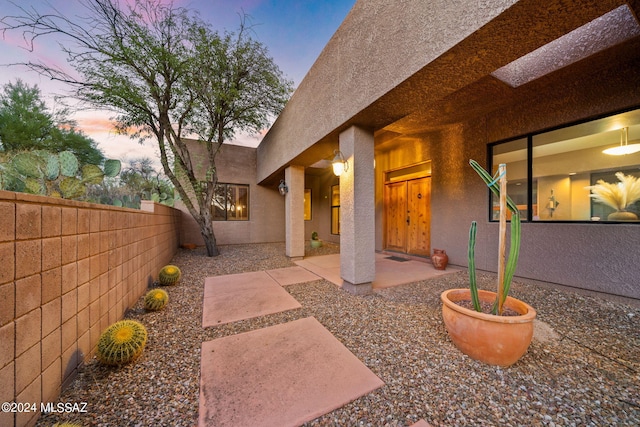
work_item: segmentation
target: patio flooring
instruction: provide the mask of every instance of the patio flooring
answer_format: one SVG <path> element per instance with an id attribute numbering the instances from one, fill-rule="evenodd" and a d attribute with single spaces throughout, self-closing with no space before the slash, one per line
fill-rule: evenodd
<path id="1" fill-rule="evenodd" d="M 202 344 L 201 363 L 199 426 L 298 426 L 340 407 L 384 385 L 383 381 L 372 372 L 352 353 L 312 316 L 290 322 L 213 340 Z M 297 262 L 298 266 L 265 271 L 210 277 L 206 278 L 203 302 L 203 328 L 302 307 L 282 286 L 314 281 L 323 278 L 340 286 L 340 259 L 338 254 L 309 258 Z M 376 254 L 376 279 L 373 283 L 374 290 L 411 282 L 457 271 L 454 267 L 445 271 L 435 270 L 431 264 L 412 260 L 396 261 L 383 254 Z M 415 426 L 429 426 L 422 420 Z"/>
<path id="2" fill-rule="evenodd" d="M 203 315 L 203 327 L 214 326 L 236 321 L 298 308 L 302 306 L 287 292 L 266 271 L 209 277 L 205 279 Z"/>
<path id="3" fill-rule="evenodd" d="M 448 266 L 446 270 L 436 270 L 431 263 L 409 259 L 401 261 L 395 260 L 404 258 L 381 253 L 375 253 L 375 261 L 376 275 L 372 285 L 373 289 L 381 289 L 422 280 L 459 271 L 460 269 L 456 267 Z M 296 262 L 296 264 L 341 287 L 343 281 L 340 275 L 340 254 L 331 254 L 306 258 Z"/>
<path id="4" fill-rule="evenodd" d="M 282 324 L 226 337 L 203 343 L 201 357 L 201 380 L 199 426 L 272 426 L 277 427 L 298 426 L 344 405 L 382 386 L 383 382 L 313 317 L 309 317 Z"/>

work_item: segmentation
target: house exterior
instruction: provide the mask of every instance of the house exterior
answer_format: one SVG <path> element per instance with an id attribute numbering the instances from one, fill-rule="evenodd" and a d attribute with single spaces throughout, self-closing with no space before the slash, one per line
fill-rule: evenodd
<path id="1" fill-rule="evenodd" d="M 302 257 L 311 232 L 316 230 L 322 239 L 340 243 L 342 277 L 347 289 L 355 293 L 369 293 L 375 273 L 374 252 L 393 251 L 426 258 L 436 248 L 446 249 L 451 264 L 466 266 L 469 223 L 478 221 L 477 268 L 495 272 L 498 247 L 498 224 L 495 220 L 495 202 L 467 161 L 474 159 L 494 172 L 499 163 L 506 163 L 509 191 L 523 214 L 523 242 L 516 276 L 640 300 L 640 222 L 609 220 L 610 209 L 590 199 L 587 187 L 599 181 L 616 182 L 615 172 L 640 178 L 640 152 L 616 156 L 603 153 L 603 149 L 640 142 L 640 2 L 617 0 L 578 0 L 408 1 L 358 0 L 256 150 L 254 187 L 268 193 L 268 209 L 252 208 L 252 219 L 263 215 L 278 228 L 268 239 L 284 238 L 288 257 Z M 337 150 L 346 158 L 346 170 L 338 179 L 329 166 Z M 284 198 L 276 192 L 283 179 L 289 189 Z M 627 208 L 640 214 L 636 203 Z M 268 238 L 256 235 L 254 241 Z"/>

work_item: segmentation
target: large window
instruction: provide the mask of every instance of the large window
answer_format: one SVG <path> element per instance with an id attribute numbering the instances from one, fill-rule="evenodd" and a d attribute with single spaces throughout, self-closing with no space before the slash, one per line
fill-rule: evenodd
<path id="1" fill-rule="evenodd" d="M 602 203 L 591 197 L 592 192 L 588 187 L 599 183 L 612 184 L 615 193 L 623 185 L 619 177 L 629 181 L 629 177 L 640 178 L 640 151 L 627 154 L 607 154 L 605 150 L 621 146 L 634 147 L 640 143 L 640 110 L 635 110 L 547 132 L 529 135 L 519 139 L 495 144 L 490 147 L 492 169 L 494 174 L 501 162 L 507 164 L 508 193 L 519 207 L 523 219 L 533 221 L 619 221 L 619 217 L 611 214 L 618 210 L 609 203 Z M 640 200 L 632 203 L 621 202 L 626 210 L 640 217 Z M 492 220 L 498 219 L 497 198 L 492 196 Z"/>
<path id="2" fill-rule="evenodd" d="M 212 202 L 212 215 L 214 221 L 245 221 L 249 220 L 249 185 L 217 183 Z"/>

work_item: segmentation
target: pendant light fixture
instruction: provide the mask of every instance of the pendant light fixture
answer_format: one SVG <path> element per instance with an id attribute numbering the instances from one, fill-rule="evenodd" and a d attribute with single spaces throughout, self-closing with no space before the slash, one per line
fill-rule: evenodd
<path id="1" fill-rule="evenodd" d="M 628 126 L 621 129 L 620 145 L 603 150 L 603 154 L 614 155 L 623 155 L 632 154 L 640 151 L 640 144 L 637 143 L 633 144 L 628 144 Z"/>

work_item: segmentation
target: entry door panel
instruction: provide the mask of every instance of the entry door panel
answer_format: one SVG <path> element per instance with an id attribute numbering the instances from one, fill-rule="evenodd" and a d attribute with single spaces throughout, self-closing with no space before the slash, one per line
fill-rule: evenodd
<path id="1" fill-rule="evenodd" d="M 431 191 L 430 184 L 430 177 L 407 181 L 408 188 L 407 205 L 408 214 L 407 251 L 410 254 L 426 256 L 430 256 L 430 195 Z"/>
<path id="2" fill-rule="evenodd" d="M 406 182 L 399 182 L 385 185 L 386 233 L 386 243 L 387 249 L 405 252 L 406 248 L 406 221 L 407 217 L 406 212 Z"/>
<path id="3" fill-rule="evenodd" d="M 430 177 L 387 184 L 385 188 L 385 200 L 386 230 L 385 235 L 386 249 L 416 255 L 429 256 L 430 252 L 430 202 L 431 184 Z"/>

